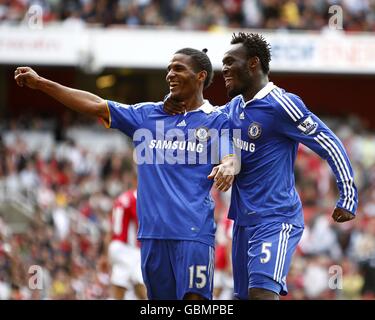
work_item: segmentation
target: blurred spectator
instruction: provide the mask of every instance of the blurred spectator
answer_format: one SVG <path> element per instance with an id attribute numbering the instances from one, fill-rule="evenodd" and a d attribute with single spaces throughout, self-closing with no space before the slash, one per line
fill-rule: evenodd
<path id="1" fill-rule="evenodd" d="M 359 273 L 359 269 L 357 264 L 345 257 L 342 264 L 343 270 L 343 287 L 342 294 L 338 296 L 342 299 L 361 299 L 361 290 L 364 284 L 364 280 L 363 276 Z"/>
<path id="2" fill-rule="evenodd" d="M 317 255 L 309 258 L 306 266 L 304 272 L 303 278 L 303 282 L 305 294 L 308 299 L 312 299 L 327 298 L 327 294 L 329 290 L 328 284 L 329 282 L 329 273 L 327 272 L 329 264 L 329 259 L 324 255 Z"/>

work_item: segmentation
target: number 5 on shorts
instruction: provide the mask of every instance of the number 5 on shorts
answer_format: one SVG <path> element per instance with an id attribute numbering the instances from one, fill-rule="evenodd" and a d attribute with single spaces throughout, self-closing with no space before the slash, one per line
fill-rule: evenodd
<path id="1" fill-rule="evenodd" d="M 264 264 L 265 263 L 266 263 L 270 260 L 271 256 L 271 252 L 269 248 L 273 245 L 272 244 L 271 242 L 265 242 L 263 243 L 262 244 L 262 254 L 266 255 L 265 256 L 260 258 L 260 262 Z"/>
<path id="2" fill-rule="evenodd" d="M 207 277 L 205 273 L 203 273 L 207 271 L 207 266 L 203 265 L 193 265 L 189 267 L 189 288 L 193 288 L 194 284 L 196 288 L 200 289 L 204 287 L 206 285 L 207 281 Z M 194 280 L 195 277 L 195 282 Z"/>

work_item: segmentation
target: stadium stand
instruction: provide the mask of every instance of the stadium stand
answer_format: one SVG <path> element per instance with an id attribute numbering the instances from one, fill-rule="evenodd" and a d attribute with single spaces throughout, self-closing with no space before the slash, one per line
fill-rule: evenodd
<path id="1" fill-rule="evenodd" d="M 40 5 L 43 10 L 43 19 L 45 23 L 52 23 L 60 21 L 67 25 L 72 24 L 78 26 L 86 23 L 101 25 L 106 27 L 114 25 L 124 25 L 128 27 L 138 27 L 142 26 L 155 27 L 176 27 L 187 30 L 213 30 L 223 28 L 255 28 L 279 30 L 320 30 L 326 28 L 326 21 L 329 17 L 328 8 L 332 5 L 341 5 L 345 16 L 344 25 L 344 31 L 364 31 L 371 32 L 375 31 L 375 1 L 371 0 L 356 1 L 348 0 L 321 0 L 317 1 L 305 0 L 294 1 L 284 0 L 181 0 L 174 1 L 164 0 L 71 0 L 67 1 L 57 0 L 2 0 L 0 4 L 0 22 L 7 24 L 18 24 L 22 22 L 27 11 L 31 5 Z"/>

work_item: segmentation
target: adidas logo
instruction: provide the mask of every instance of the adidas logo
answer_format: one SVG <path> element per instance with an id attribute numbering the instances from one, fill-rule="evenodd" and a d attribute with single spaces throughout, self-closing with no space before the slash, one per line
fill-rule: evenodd
<path id="1" fill-rule="evenodd" d="M 182 127 L 186 126 L 186 124 L 185 120 L 182 120 L 181 122 L 177 124 L 177 127 Z"/>
<path id="2" fill-rule="evenodd" d="M 241 120 L 245 119 L 244 112 L 242 112 L 239 117 L 240 119 Z"/>

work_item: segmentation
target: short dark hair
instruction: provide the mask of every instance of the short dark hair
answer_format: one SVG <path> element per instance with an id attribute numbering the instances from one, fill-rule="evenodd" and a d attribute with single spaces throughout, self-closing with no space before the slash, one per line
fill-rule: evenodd
<path id="1" fill-rule="evenodd" d="M 233 34 L 231 44 L 235 44 L 242 43 L 246 49 L 248 58 L 256 56 L 260 59 L 262 69 L 265 74 L 269 74 L 269 63 L 271 60 L 271 47 L 269 43 L 265 39 L 262 35 L 254 33 L 248 33 L 240 32 L 237 34 Z"/>
<path id="2" fill-rule="evenodd" d="M 213 70 L 211 62 L 209 58 L 206 53 L 208 49 L 204 49 L 200 51 L 196 49 L 188 48 L 184 48 L 175 52 L 175 54 L 182 54 L 190 56 L 193 62 L 193 67 L 195 72 L 199 72 L 203 70 L 207 71 L 207 76 L 204 83 L 204 89 L 208 88 L 211 84 L 213 79 Z"/>

